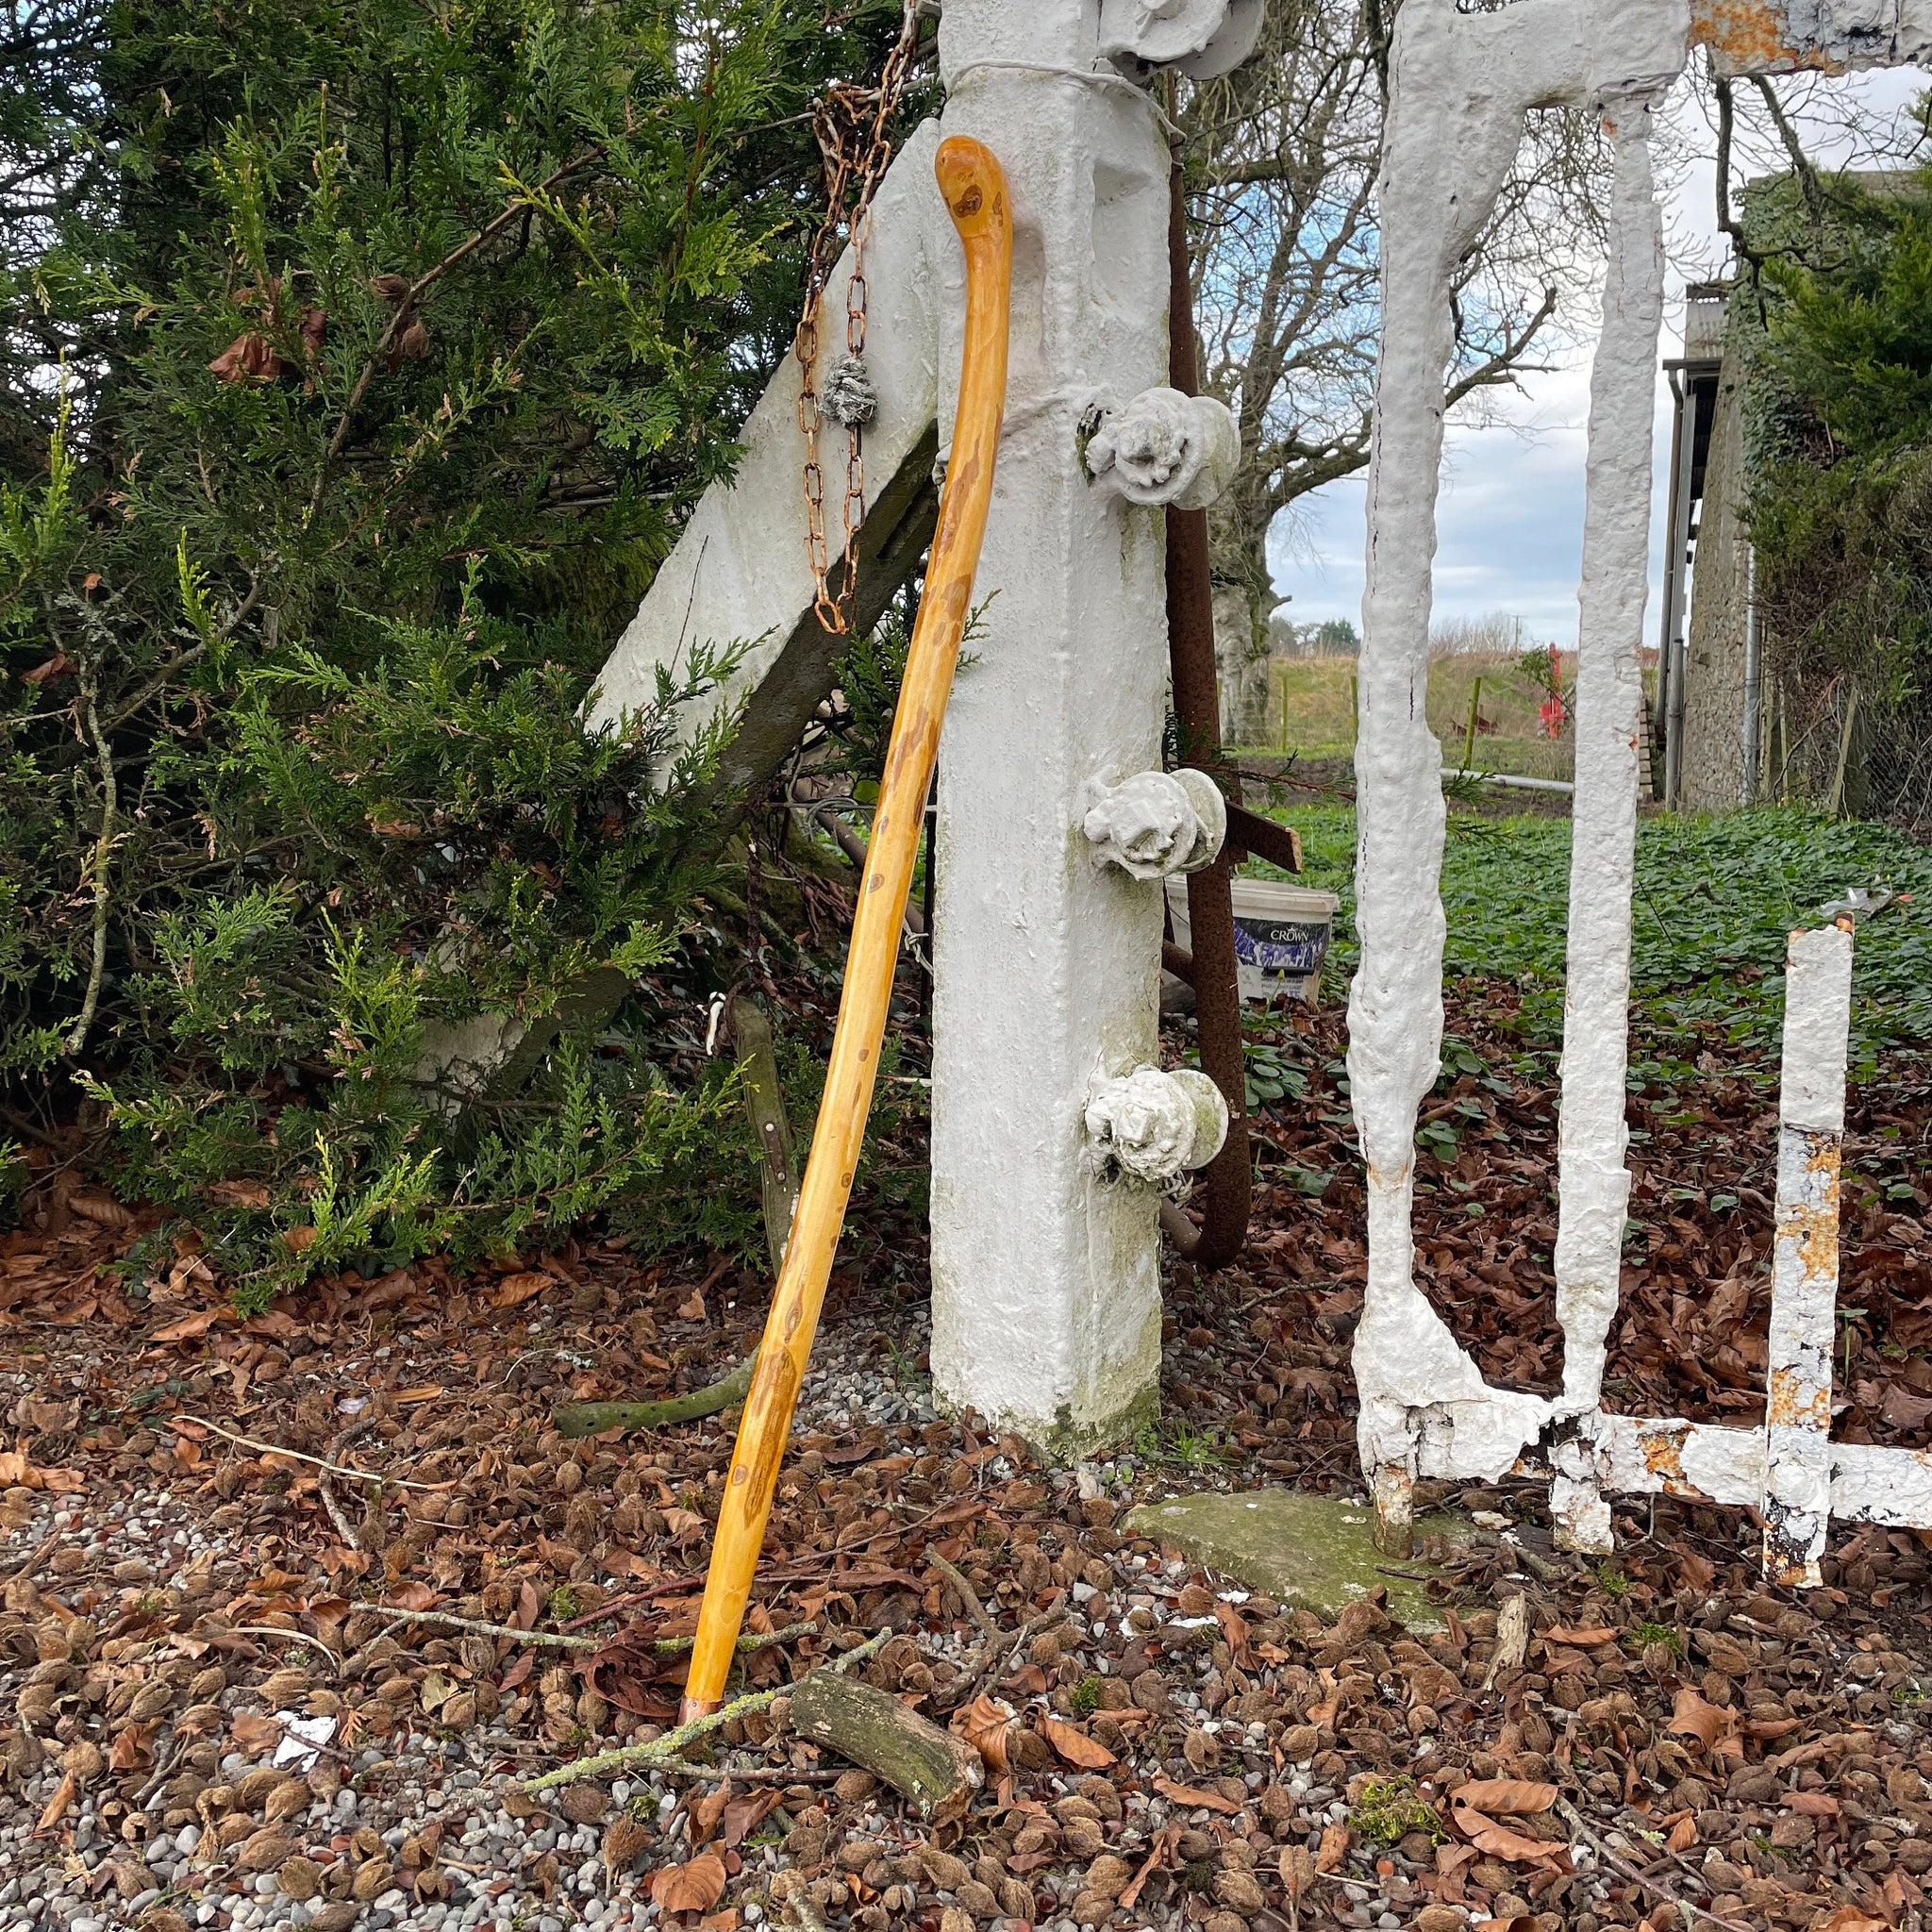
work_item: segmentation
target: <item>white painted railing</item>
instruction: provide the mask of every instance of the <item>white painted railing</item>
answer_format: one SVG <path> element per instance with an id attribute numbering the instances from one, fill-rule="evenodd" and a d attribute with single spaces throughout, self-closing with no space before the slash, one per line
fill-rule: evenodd
<path id="1" fill-rule="evenodd" d="M 1521 0 L 1498 12 L 1460 13 L 1452 0 L 1408 0 L 1397 19 L 1382 179 L 1383 334 L 1372 463 L 1357 749 L 1359 969 L 1351 996 L 1349 1077 L 1367 1171 L 1369 1272 L 1355 1355 L 1361 1453 L 1385 1549 L 1407 1550 L 1418 1478 L 1493 1480 L 1513 1470 L 1548 1474 L 1559 1541 L 1581 1551 L 1610 1547 L 1612 1496 L 1666 1493 L 1756 1510 L 1764 1524 L 1766 1573 L 1786 1583 L 1816 1582 L 1830 1520 L 1932 1525 L 1932 1455 L 1830 1441 L 1831 1365 L 1853 934 L 1836 926 L 1791 936 L 1766 1420 L 1756 1429 L 1608 1414 L 1600 1400 L 1629 1197 L 1625 1087 L 1641 695 L 1638 662 L 1647 580 L 1653 407 L 1662 309 L 1661 229 L 1650 162 L 1651 112 L 1681 73 L 1693 39 L 1737 72 L 1807 63 L 1894 64 L 1920 43 L 1916 6 L 1893 7 L 1886 31 L 1841 46 L 1829 21 L 1795 22 L 1773 0 L 1752 35 L 1709 0 Z M 1592 376 L 1579 649 L 1568 981 L 1561 1085 L 1557 1304 L 1567 1350 L 1563 1391 L 1552 1399 L 1490 1387 L 1417 1284 L 1412 1222 L 1417 1115 L 1439 1073 L 1444 923 L 1439 890 L 1444 831 L 1441 749 L 1425 724 L 1436 509 L 1456 267 L 1492 208 L 1534 108 L 1586 106 L 1601 115 L 1616 158 L 1603 324 Z"/>

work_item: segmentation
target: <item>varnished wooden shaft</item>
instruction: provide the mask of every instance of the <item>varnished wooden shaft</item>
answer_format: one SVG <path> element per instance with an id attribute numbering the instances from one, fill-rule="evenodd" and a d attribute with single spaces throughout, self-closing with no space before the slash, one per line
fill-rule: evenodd
<path id="1" fill-rule="evenodd" d="M 975 140 L 952 137 L 935 158 L 939 184 L 965 248 L 968 295 L 963 363 L 952 451 L 920 611 L 914 627 L 860 891 L 826 1083 L 797 1209 L 724 1494 L 687 1688 L 685 1716 L 707 1713 L 722 1700 L 763 1540 L 777 1476 L 844 1219 L 873 1094 L 907 906 L 945 708 L 966 625 L 990 508 L 1007 391 L 1011 280 L 1011 221 L 1006 178 L 992 153 Z"/>

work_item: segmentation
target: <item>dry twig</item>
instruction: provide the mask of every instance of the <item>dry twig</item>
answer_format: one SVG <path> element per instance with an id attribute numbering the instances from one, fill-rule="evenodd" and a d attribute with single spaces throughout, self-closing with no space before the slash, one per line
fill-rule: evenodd
<path id="1" fill-rule="evenodd" d="M 768 1708 L 779 1696 L 791 1694 L 791 1686 L 751 1694 L 727 1704 L 715 1712 L 693 1719 L 648 1743 L 624 1747 L 580 1759 L 525 1782 L 522 1789 L 528 1796 L 589 1777 L 601 1776 L 639 1768 L 675 1772 L 694 1769 L 677 1761 L 686 1747 L 727 1724 Z M 893 1634 L 890 1625 L 833 1662 L 828 1668 L 843 1673 L 865 1661 L 879 1651 Z"/>
<path id="2" fill-rule="evenodd" d="M 429 1493 L 443 1493 L 459 1486 L 460 1478 L 431 1484 L 376 1472 L 365 1471 L 233 1432 L 205 1418 L 184 1414 L 183 1420 L 207 1428 L 224 1439 L 260 1453 L 301 1461 L 330 1474 L 360 1481 Z M 375 1418 L 363 1418 L 335 1437 L 331 1446 L 340 1449 L 373 1426 Z"/>
<path id="3" fill-rule="evenodd" d="M 1570 1801 L 1559 1797 L 1557 1807 L 1602 1860 L 1622 1878 L 1640 1887 L 1694 1919 L 1700 1919 L 1731 1932 L 1751 1932 L 1751 1928 L 1695 1905 L 1613 1853 Z"/>
<path id="4" fill-rule="evenodd" d="M 604 1649 L 609 1639 L 540 1631 L 468 1618 L 438 1610 L 418 1611 L 389 1605 L 373 1606 L 377 1613 L 399 1621 L 454 1628 L 469 1633 L 511 1641 L 531 1645 L 586 1651 Z M 747 1633 L 740 1637 L 737 1647 L 741 1653 L 752 1653 L 813 1633 L 820 1627 L 815 1622 L 805 1622 L 767 1633 Z M 653 1647 L 662 1655 L 678 1655 L 692 1648 L 693 1637 L 686 1636 L 657 1640 Z"/>
<path id="5" fill-rule="evenodd" d="M 938 1569 L 953 1587 L 968 1613 L 989 1641 L 996 1641 L 999 1633 L 995 1624 L 989 1616 L 975 1591 L 962 1573 L 935 1550 L 928 1548 L 924 1554 L 925 1560 Z"/>

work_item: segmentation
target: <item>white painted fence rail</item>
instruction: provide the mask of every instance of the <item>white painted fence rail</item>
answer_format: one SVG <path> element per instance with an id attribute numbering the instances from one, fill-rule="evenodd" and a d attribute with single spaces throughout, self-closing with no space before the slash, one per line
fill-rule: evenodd
<path id="1" fill-rule="evenodd" d="M 1662 309 L 1661 228 L 1650 160 L 1651 117 L 1697 44 L 1735 74 L 1901 64 L 1930 43 L 1931 0 L 1869 0 L 1854 9 L 1811 0 L 1523 0 L 1496 11 L 1459 12 L 1455 0 L 1408 0 L 1396 19 L 1381 185 L 1383 327 L 1372 461 L 1357 748 L 1359 969 L 1351 996 L 1350 1085 L 1367 1171 L 1369 1273 L 1355 1354 L 1361 1454 L 1385 1549 L 1407 1551 L 1418 1478 L 1493 1480 L 1512 1471 L 1548 1475 L 1559 1542 L 1588 1552 L 1611 1546 L 1611 1496 L 1665 1493 L 1755 1510 L 1763 1524 L 1766 1574 L 1789 1584 L 1815 1583 L 1831 1520 L 1932 1526 L 1932 1455 L 1830 1441 L 1841 1147 L 1854 936 L 1839 926 L 1793 934 L 1790 953 L 1766 1419 L 1755 1429 L 1608 1414 L 1600 1401 L 1629 1198 L 1625 1109 L 1642 635 L 1651 506 L 1653 407 Z M 1417 1115 L 1440 1071 L 1444 922 L 1439 889 L 1445 825 L 1441 748 L 1425 724 L 1434 553 L 1456 267 L 1491 212 L 1533 110 L 1584 107 L 1600 115 L 1616 162 L 1602 330 L 1592 375 L 1580 618 L 1567 1005 L 1561 1079 L 1557 1306 L 1566 1347 L 1564 1388 L 1552 1399 L 1490 1387 L 1417 1283 L 1412 1223 Z"/>

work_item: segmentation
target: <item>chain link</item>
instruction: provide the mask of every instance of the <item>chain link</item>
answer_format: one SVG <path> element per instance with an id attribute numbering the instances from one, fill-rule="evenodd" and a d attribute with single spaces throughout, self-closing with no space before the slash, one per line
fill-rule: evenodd
<path id="1" fill-rule="evenodd" d="M 858 422 L 849 424 L 842 517 L 844 543 L 836 581 L 825 521 L 825 484 L 820 446 L 826 426 L 819 397 L 820 308 L 839 257 L 838 237 L 842 225 L 848 232 L 856 262 L 846 296 L 846 355 L 857 361 L 865 354 L 868 321 L 868 290 L 864 268 L 873 201 L 893 156 L 889 130 L 900 104 L 917 48 L 921 10 L 917 0 L 905 0 L 901 32 L 875 88 L 835 83 L 814 109 L 814 130 L 824 162 L 827 208 L 811 248 L 804 309 L 793 341 L 803 378 L 797 414 L 805 446 L 804 491 L 808 515 L 808 549 L 820 624 L 835 636 L 851 630 L 858 573 L 858 532 L 864 511 L 863 429 Z"/>

